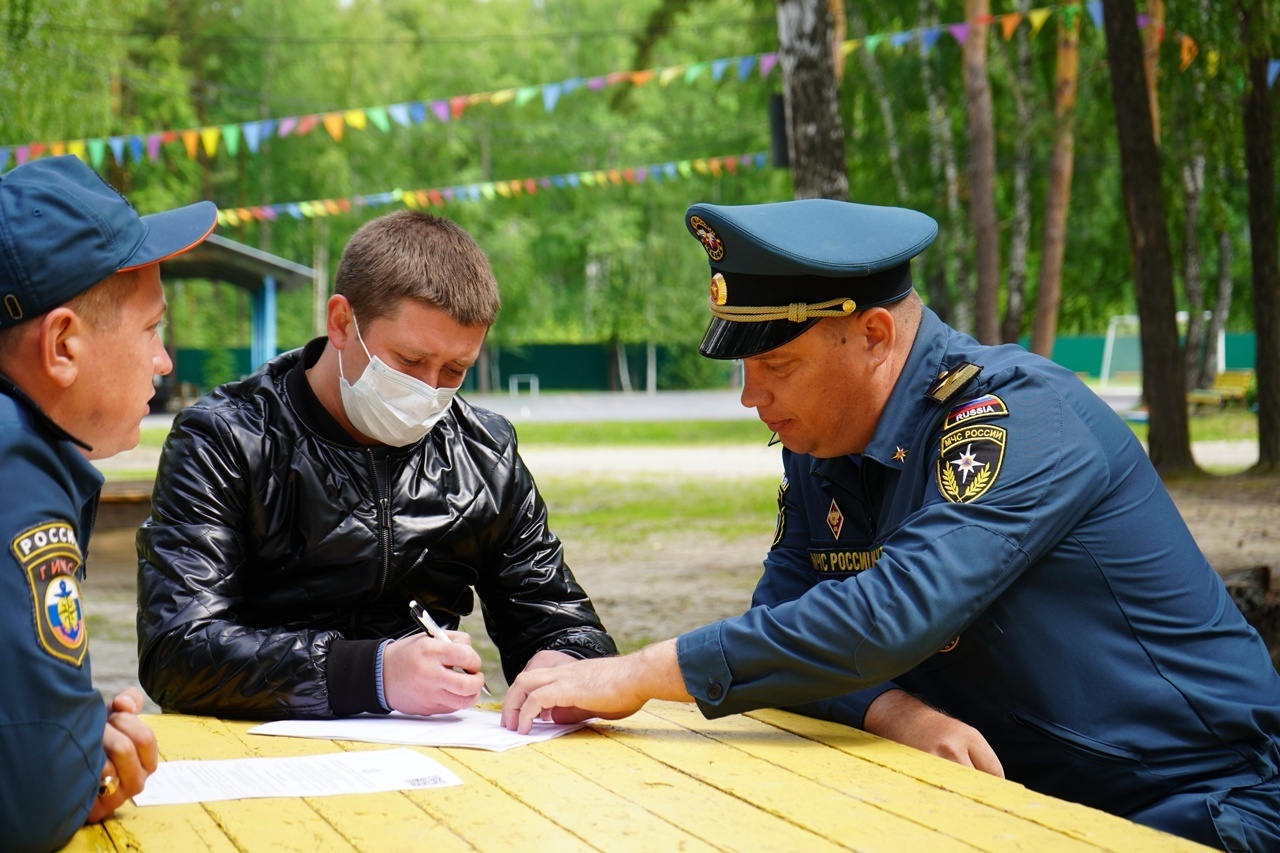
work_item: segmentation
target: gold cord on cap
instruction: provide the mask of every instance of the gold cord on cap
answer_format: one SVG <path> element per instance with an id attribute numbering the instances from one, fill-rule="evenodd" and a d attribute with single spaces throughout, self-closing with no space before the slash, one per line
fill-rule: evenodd
<path id="1" fill-rule="evenodd" d="M 857 307 L 855 300 L 844 298 L 838 298 L 824 302 L 812 304 L 804 303 L 792 303 L 786 306 L 765 306 L 761 307 L 739 306 L 726 307 L 718 304 L 712 299 L 710 306 L 713 315 L 722 319 L 735 322 L 760 322 L 776 320 L 787 320 L 798 323 L 817 318 L 846 316 L 853 313 Z"/>

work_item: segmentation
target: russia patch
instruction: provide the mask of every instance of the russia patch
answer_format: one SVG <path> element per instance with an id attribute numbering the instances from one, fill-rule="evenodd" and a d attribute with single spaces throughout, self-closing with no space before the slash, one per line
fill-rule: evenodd
<path id="1" fill-rule="evenodd" d="M 1008 416 L 1009 412 L 1003 400 L 994 394 L 989 394 L 961 404 L 952 409 L 948 414 L 943 426 L 944 430 L 949 429 L 968 421 Z"/>
<path id="2" fill-rule="evenodd" d="M 77 574 L 83 561 L 74 528 L 66 521 L 50 521 L 38 525 L 16 536 L 11 543 L 11 550 L 23 571 L 32 594 L 34 626 L 40 646 L 51 656 L 77 666 L 82 665 L 88 650 L 87 627 L 84 620 Z"/>

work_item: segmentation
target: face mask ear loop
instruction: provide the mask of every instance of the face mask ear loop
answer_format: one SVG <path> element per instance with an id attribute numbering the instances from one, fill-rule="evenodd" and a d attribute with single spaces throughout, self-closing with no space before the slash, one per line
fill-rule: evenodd
<path id="1" fill-rule="evenodd" d="M 357 338 L 370 361 L 372 361 L 372 357 L 363 341 L 359 328 L 358 320 L 352 310 L 352 320 L 357 336 Z M 340 378 L 345 381 L 345 376 L 342 363 L 342 350 L 338 350 L 339 365 L 340 371 Z"/>

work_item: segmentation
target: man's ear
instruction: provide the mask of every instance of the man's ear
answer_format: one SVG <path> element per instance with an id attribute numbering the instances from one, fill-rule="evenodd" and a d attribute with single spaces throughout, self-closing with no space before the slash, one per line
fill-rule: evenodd
<path id="1" fill-rule="evenodd" d="M 877 366 L 890 359 L 896 342 L 896 326 L 893 315 L 883 307 L 873 307 L 862 311 L 862 325 L 865 331 L 868 358 Z"/>
<path id="2" fill-rule="evenodd" d="M 336 349 L 343 350 L 352 336 L 351 325 L 353 314 L 349 301 L 344 295 L 335 294 L 329 298 L 327 305 L 326 324 L 326 330 L 329 341 Z"/>
<path id="3" fill-rule="evenodd" d="M 72 309 L 62 306 L 49 311 L 39 322 L 38 340 L 39 354 L 39 368 L 54 384 L 63 389 L 70 387 L 77 378 L 79 369 L 90 355 L 86 336 L 87 326 L 81 317 Z"/>

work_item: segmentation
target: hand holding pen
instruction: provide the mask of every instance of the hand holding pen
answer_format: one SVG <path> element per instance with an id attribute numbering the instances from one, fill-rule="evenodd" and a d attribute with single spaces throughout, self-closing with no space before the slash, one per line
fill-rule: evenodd
<path id="1" fill-rule="evenodd" d="M 427 611 L 415 600 L 411 600 L 409 606 L 411 614 L 423 629 L 427 636 L 447 642 L 452 643 L 453 641 L 445 630 L 440 627 L 431 617 Z M 482 690 L 486 696 L 493 697 L 486 683 L 482 683 Z"/>

